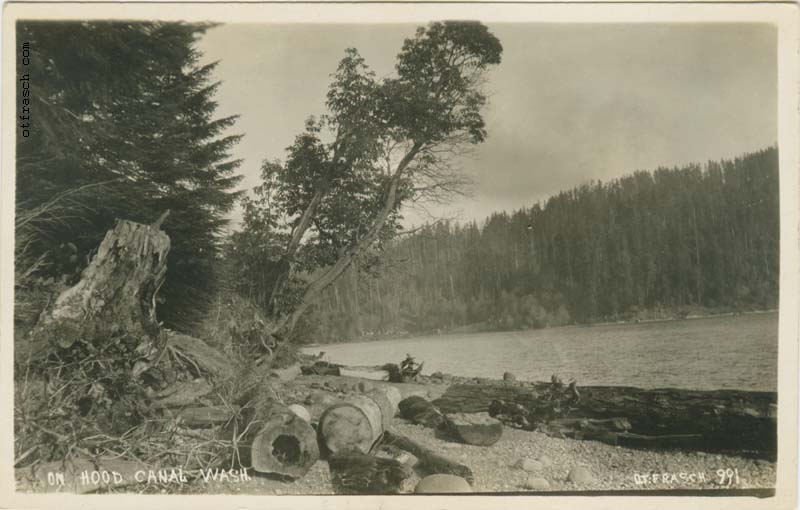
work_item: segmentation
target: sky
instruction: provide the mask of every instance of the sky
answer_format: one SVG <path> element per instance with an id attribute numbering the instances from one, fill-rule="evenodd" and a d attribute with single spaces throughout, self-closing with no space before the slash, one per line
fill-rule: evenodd
<path id="1" fill-rule="evenodd" d="M 427 212 L 405 210 L 406 225 L 420 224 L 432 216 L 479 222 L 495 211 L 526 208 L 558 192 L 594 180 L 606 181 L 632 172 L 725 158 L 729 158 L 777 143 L 777 31 L 764 24 L 487 24 L 504 46 L 503 63 L 491 70 L 485 91 L 490 99 L 484 113 L 489 138 L 468 157 L 453 161 L 473 182 L 470 197 L 457 197 L 450 205 L 429 207 Z M 324 114 L 324 101 L 330 78 L 347 47 L 356 47 L 379 77 L 390 76 L 404 39 L 413 35 L 415 25 L 257 24 L 231 24 L 211 28 L 198 44 L 204 62 L 220 61 L 214 75 L 221 83 L 217 96 L 217 115 L 241 115 L 231 133 L 245 134 L 232 156 L 243 159 L 241 189 L 258 185 L 261 161 L 282 158 L 308 116 Z M 240 213 L 233 212 L 234 225 Z"/>

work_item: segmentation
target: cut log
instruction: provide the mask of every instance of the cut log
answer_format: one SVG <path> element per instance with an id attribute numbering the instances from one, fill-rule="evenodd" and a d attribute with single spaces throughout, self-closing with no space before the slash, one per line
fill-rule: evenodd
<path id="1" fill-rule="evenodd" d="M 345 449 L 333 453 L 328 460 L 331 474 L 331 481 L 336 494 L 365 495 L 369 494 L 378 495 L 397 494 L 403 491 L 403 482 L 411 476 L 412 471 L 397 460 L 365 454 L 361 451 L 352 449 Z"/>
<path id="2" fill-rule="evenodd" d="M 328 408 L 320 417 L 319 426 L 320 434 L 327 449 L 333 453 L 341 450 L 354 449 L 365 453 L 369 452 L 390 424 L 394 414 L 394 409 L 384 389 L 377 389 L 365 395 L 352 396 L 347 399 Z"/>
<path id="3" fill-rule="evenodd" d="M 694 442 L 706 451 L 729 451 L 748 452 L 772 459 L 777 455 L 777 430 L 774 409 L 777 399 L 776 393 L 732 390 L 707 391 L 676 389 L 657 389 L 649 390 L 630 387 L 594 386 L 580 387 L 580 399 L 564 403 L 559 416 L 552 415 L 553 402 L 548 399 L 550 384 L 542 383 L 526 386 L 516 386 L 500 384 L 458 384 L 451 386 L 440 398 L 431 402 L 443 412 L 480 412 L 489 410 L 493 400 L 502 400 L 506 403 L 518 404 L 528 411 L 534 425 L 558 418 L 579 418 L 606 419 L 625 417 L 631 425 L 630 433 L 647 436 L 674 436 L 699 435 L 703 439 Z M 640 447 L 679 447 L 685 447 L 686 441 L 640 440 L 630 438 L 630 442 Z"/>
<path id="4" fill-rule="evenodd" d="M 467 480 L 471 485 L 474 484 L 474 477 L 470 468 L 446 458 L 396 432 L 387 430 L 384 434 L 380 444 L 390 445 L 408 452 L 418 459 L 414 466 L 414 470 L 423 477 L 434 474 L 449 474 L 458 476 Z"/>
<path id="5" fill-rule="evenodd" d="M 413 395 L 403 400 L 399 403 L 399 408 L 401 416 L 415 424 L 420 424 L 432 428 L 440 428 L 445 422 L 445 417 L 431 402 L 417 395 Z"/>
<path id="6" fill-rule="evenodd" d="M 228 434 L 234 433 L 238 449 L 237 463 L 244 468 L 251 468 L 260 473 L 268 473 L 292 479 L 302 478 L 319 458 L 319 450 L 316 432 L 310 424 L 283 405 L 265 398 L 256 405 L 243 409 L 239 420 L 234 421 L 227 429 Z"/>
<path id="7" fill-rule="evenodd" d="M 107 233 L 96 254 L 82 274 L 79 282 L 59 295 L 51 309 L 45 312 L 31 333 L 29 345 L 32 359 L 39 359 L 58 349 L 68 349 L 77 342 L 88 343 L 100 348 L 112 338 L 131 348 L 131 357 L 138 361 L 134 376 L 144 372 L 156 358 L 164 346 L 160 336 L 155 307 L 155 297 L 165 278 L 167 268 L 166 261 L 170 246 L 170 238 L 157 227 L 119 220 L 113 229 Z"/>
<path id="8" fill-rule="evenodd" d="M 501 438 L 503 430 L 503 424 L 498 420 L 491 417 L 484 413 L 453 413 L 445 415 L 447 430 L 458 440 L 467 444 L 479 446 L 490 446 L 494 444 Z"/>

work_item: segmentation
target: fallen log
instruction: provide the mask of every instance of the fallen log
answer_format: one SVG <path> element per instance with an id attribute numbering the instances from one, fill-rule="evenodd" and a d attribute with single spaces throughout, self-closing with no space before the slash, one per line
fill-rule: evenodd
<path id="1" fill-rule="evenodd" d="M 260 473 L 266 473 L 292 479 L 302 478 L 319 458 L 319 450 L 316 433 L 310 424 L 285 406 L 268 398 L 265 398 L 243 409 L 237 420 L 232 420 L 225 430 L 225 434 L 232 437 L 237 447 L 236 463 L 243 468 L 251 468 Z"/>
<path id="2" fill-rule="evenodd" d="M 470 468 L 442 456 L 402 435 L 388 429 L 384 434 L 380 444 L 390 445 L 405 451 L 406 451 L 418 459 L 414 466 L 414 470 L 424 477 L 433 474 L 449 474 L 458 476 L 467 480 L 470 485 L 474 485 L 474 477 Z"/>
<path id="3" fill-rule="evenodd" d="M 217 406 L 188 407 L 175 410 L 166 410 L 169 415 L 180 418 L 183 424 L 190 428 L 207 428 L 225 424 L 236 415 L 238 408 L 221 405 Z"/>
<path id="4" fill-rule="evenodd" d="M 726 390 L 707 391 L 676 389 L 657 389 L 649 390 L 630 387 L 594 386 L 580 387 L 580 399 L 562 404 L 558 416 L 552 415 L 553 401 L 549 400 L 551 384 L 539 383 L 527 386 L 516 386 L 499 384 L 458 384 L 451 386 L 440 398 L 431 402 L 443 412 L 477 412 L 488 411 L 494 399 L 519 404 L 536 420 L 533 424 L 545 423 L 555 418 L 584 418 L 599 419 L 626 418 L 631 426 L 630 433 L 647 436 L 701 436 L 700 440 L 693 441 L 697 447 L 707 451 L 733 451 L 748 452 L 774 459 L 777 453 L 777 431 L 774 407 L 778 396 L 773 392 Z M 649 441 L 630 437 L 625 440 L 640 447 L 675 447 L 682 441 L 655 440 Z"/>
<path id="5" fill-rule="evenodd" d="M 400 414 L 403 418 L 416 424 L 420 424 L 430 428 L 440 428 L 445 422 L 445 417 L 431 402 L 417 395 L 412 395 L 400 401 L 399 406 Z"/>
<path id="6" fill-rule="evenodd" d="M 395 409 L 384 388 L 378 388 L 364 395 L 355 395 L 328 408 L 321 416 L 319 422 L 319 429 L 323 444 L 333 453 L 342 450 L 354 449 L 366 453 L 370 451 L 390 424 L 394 415 Z"/>
<path id="7" fill-rule="evenodd" d="M 359 450 L 353 449 L 343 449 L 332 454 L 328 459 L 333 487 L 336 494 L 362 495 L 371 494 L 376 495 L 397 494 L 403 491 L 403 482 L 411 476 L 411 470 L 396 460 L 367 454 Z"/>
<path id="8" fill-rule="evenodd" d="M 503 429 L 502 423 L 498 420 L 489 416 L 485 413 L 454 413 L 445 415 L 445 425 L 450 434 L 456 439 L 467 444 L 479 446 L 490 446 L 496 443 L 502 435 Z"/>

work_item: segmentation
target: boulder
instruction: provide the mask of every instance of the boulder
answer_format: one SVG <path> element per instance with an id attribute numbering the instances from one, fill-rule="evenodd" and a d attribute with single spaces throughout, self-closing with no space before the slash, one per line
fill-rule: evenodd
<path id="1" fill-rule="evenodd" d="M 484 413 L 453 413 L 445 415 L 446 424 L 448 429 L 455 438 L 465 443 L 480 446 L 490 446 L 496 443 L 502 435 L 503 427 L 502 423 L 498 420 Z"/>
<path id="2" fill-rule="evenodd" d="M 472 492 L 471 487 L 465 479 L 454 475 L 444 474 L 433 474 L 422 479 L 417 485 L 414 492 L 420 494 L 455 493 L 468 493 Z"/>
<path id="3" fill-rule="evenodd" d="M 581 466 L 574 466 L 570 471 L 568 475 L 567 480 L 573 483 L 580 485 L 592 484 L 596 482 L 596 480 L 592 473 L 585 467 Z"/>
<path id="4" fill-rule="evenodd" d="M 526 481 L 523 488 L 530 490 L 535 490 L 539 491 L 544 490 L 548 490 L 550 487 L 548 480 L 540 477 L 529 477 Z"/>

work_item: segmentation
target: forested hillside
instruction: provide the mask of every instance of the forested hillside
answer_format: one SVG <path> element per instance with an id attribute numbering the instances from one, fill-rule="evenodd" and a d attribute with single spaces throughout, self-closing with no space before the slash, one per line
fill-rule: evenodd
<path id="1" fill-rule="evenodd" d="M 614 320 L 678 317 L 694 312 L 765 309 L 777 306 L 779 262 L 778 150 L 774 147 L 734 159 L 633 174 L 607 183 L 591 182 L 552 197 L 544 203 L 509 213 L 497 212 L 480 224 L 436 223 L 398 239 L 384 250 L 382 267 L 376 275 L 353 268 L 318 300 L 313 319 L 320 326 L 315 338 L 324 341 L 343 341 L 364 336 L 444 331 L 468 325 L 473 329 L 515 329 Z"/>

